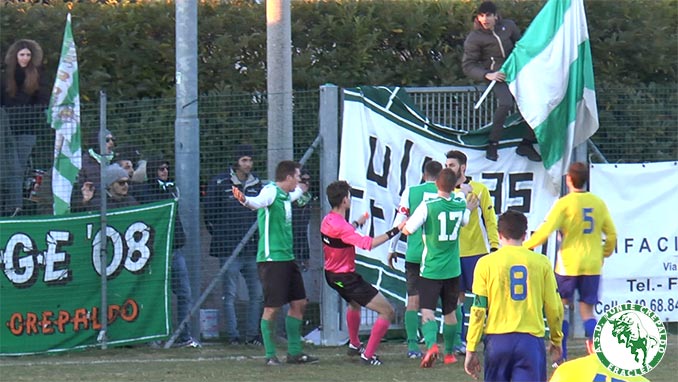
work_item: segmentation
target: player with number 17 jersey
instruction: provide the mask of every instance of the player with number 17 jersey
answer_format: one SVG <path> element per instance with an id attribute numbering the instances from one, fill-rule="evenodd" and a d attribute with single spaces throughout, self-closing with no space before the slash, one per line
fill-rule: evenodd
<path id="1" fill-rule="evenodd" d="M 428 279 L 439 280 L 454 278 L 461 274 L 458 236 L 466 208 L 466 201 L 462 193 L 457 193 L 448 199 L 440 197 L 435 199 L 425 200 L 415 211 L 406 226 L 422 226 L 422 240 L 424 245 L 420 270 L 420 276 Z"/>

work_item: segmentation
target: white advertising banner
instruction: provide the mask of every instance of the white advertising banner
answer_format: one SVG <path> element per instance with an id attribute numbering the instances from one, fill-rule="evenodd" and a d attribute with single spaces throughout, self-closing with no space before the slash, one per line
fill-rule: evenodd
<path id="1" fill-rule="evenodd" d="M 432 125 L 416 111 L 409 101 L 409 97 L 401 90 L 378 87 L 363 87 L 356 89 L 344 89 L 339 179 L 348 181 L 353 188 L 350 220 L 354 220 L 367 211 L 370 217 L 361 230 L 364 234 L 379 235 L 391 228 L 401 195 L 405 188 L 421 182 L 424 163 L 431 158 L 445 164 L 445 154 L 450 150 L 461 150 L 468 156 L 467 175 L 487 186 L 494 201 L 496 211 L 500 213 L 510 208 L 524 212 L 528 218 L 528 229 L 535 230 L 559 195 L 552 190 L 547 172 L 541 163 L 531 162 L 515 153 L 515 147 L 522 135 L 521 129 L 513 133 L 507 128 L 507 140 L 502 142 L 498 162 L 492 162 L 485 158 L 486 133 L 466 134 Z M 395 272 L 387 266 L 388 245 L 385 244 L 370 251 L 358 251 L 358 262 L 362 276 L 377 286 L 387 295 L 405 301 L 404 275 L 404 259 L 400 258 Z M 552 238 L 545 247 L 536 249 L 553 259 L 555 245 Z M 397 252 L 404 253 L 405 243 L 401 241 Z"/>
<path id="2" fill-rule="evenodd" d="M 615 305 L 629 302 L 646 306 L 655 311 L 664 321 L 678 321 L 678 219 L 675 215 L 678 211 L 678 162 L 670 162 L 631 164 L 593 164 L 590 171 L 591 191 L 604 199 L 614 220 L 618 235 L 616 250 L 604 263 L 600 297 L 602 301 L 594 308 L 598 317 Z"/>

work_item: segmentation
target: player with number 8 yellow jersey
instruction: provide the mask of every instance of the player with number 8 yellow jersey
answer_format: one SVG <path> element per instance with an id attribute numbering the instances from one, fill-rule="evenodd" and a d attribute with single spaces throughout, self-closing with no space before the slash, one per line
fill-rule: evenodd
<path id="1" fill-rule="evenodd" d="M 484 381 L 546 381 L 546 352 L 543 338 L 545 333 L 544 314 L 550 328 L 551 352 L 556 359 L 561 357 L 561 344 L 563 335 L 560 329 L 563 318 L 563 308 L 557 290 L 555 277 L 548 258 L 522 247 L 527 228 L 527 218 L 520 212 L 508 209 L 498 220 L 499 239 L 502 246 L 499 250 L 480 258 L 475 268 L 472 292 L 476 295 L 471 311 L 467 340 L 467 350 L 465 362 L 465 372 L 477 379 L 481 368 L 477 350 L 482 334 L 486 334 L 484 351 Z"/>

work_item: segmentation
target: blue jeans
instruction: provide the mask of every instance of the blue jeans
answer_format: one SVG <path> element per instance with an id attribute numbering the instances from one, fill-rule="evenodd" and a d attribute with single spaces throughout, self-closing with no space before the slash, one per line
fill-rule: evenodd
<path id="1" fill-rule="evenodd" d="M 239 254 L 230 264 L 227 271 L 223 278 L 224 298 L 224 306 L 226 329 L 226 333 L 229 340 L 241 339 L 235 308 L 235 302 L 237 295 L 237 291 L 241 273 L 245 281 L 248 289 L 249 301 L 245 325 L 245 340 L 249 340 L 258 336 L 263 303 L 262 290 L 257 270 L 255 257 Z M 220 258 L 221 267 L 230 258 L 228 257 Z"/>
<path id="2" fill-rule="evenodd" d="M 172 259 L 171 286 L 173 292 L 177 298 L 177 310 L 176 314 L 177 318 L 177 326 L 185 319 L 188 314 L 192 304 L 190 283 L 189 276 L 182 248 L 179 248 L 174 251 Z M 186 325 L 179 335 L 178 340 L 180 342 L 188 341 L 191 338 L 189 329 L 191 325 Z"/>

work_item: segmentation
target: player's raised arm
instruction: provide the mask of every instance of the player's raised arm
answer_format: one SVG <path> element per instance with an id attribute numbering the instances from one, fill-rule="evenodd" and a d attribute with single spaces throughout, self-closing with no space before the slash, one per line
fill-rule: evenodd
<path id="1" fill-rule="evenodd" d="M 426 220 L 427 216 L 427 209 L 424 202 L 419 205 L 410 218 L 406 221 L 402 231 L 405 235 L 410 235 L 422 226 Z"/>
<path id="2" fill-rule="evenodd" d="M 249 208 L 254 210 L 269 206 L 275 201 L 276 195 L 276 189 L 272 187 L 264 187 L 259 194 L 255 197 L 248 197 L 243 194 L 237 187 L 233 187 L 233 191 L 234 197 L 240 201 L 240 203 Z"/>
<path id="3" fill-rule="evenodd" d="M 400 226 L 409 216 L 410 212 L 409 206 L 410 189 L 406 188 L 402 195 L 395 218 L 394 217 L 393 228 Z M 388 258 L 388 262 L 391 269 L 394 269 L 394 262 L 397 262 L 397 253 L 395 253 L 397 246 L 397 244 L 400 238 L 401 232 L 399 231 L 389 242 Z"/>
<path id="4" fill-rule="evenodd" d="M 565 215 L 560 201 L 556 201 L 547 216 L 545 220 L 531 236 L 522 245 L 527 248 L 533 249 L 547 241 L 550 234 L 561 226 L 562 220 Z"/>

